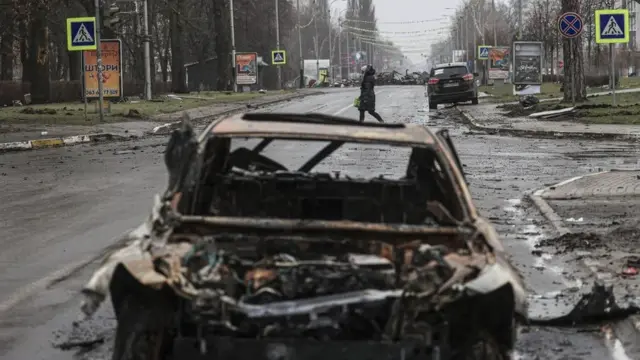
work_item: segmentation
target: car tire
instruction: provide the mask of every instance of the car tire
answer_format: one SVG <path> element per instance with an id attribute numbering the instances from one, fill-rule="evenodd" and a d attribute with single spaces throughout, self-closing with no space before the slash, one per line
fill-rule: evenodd
<path id="1" fill-rule="evenodd" d="M 478 105 L 479 102 L 477 97 L 473 98 L 471 102 L 472 102 L 473 105 Z"/>
<path id="2" fill-rule="evenodd" d="M 429 109 L 432 110 L 436 110 L 437 108 L 437 104 L 435 103 L 429 102 Z"/>
<path id="3" fill-rule="evenodd" d="M 170 349 L 166 349 L 166 341 L 169 337 L 166 333 L 166 328 L 157 321 L 167 316 L 156 307 L 146 305 L 138 299 L 133 294 L 123 299 L 118 310 L 119 314 L 115 340 L 112 357 L 112 360 L 143 360 L 152 359 L 163 360 L 168 359 L 168 353 Z"/>
<path id="4" fill-rule="evenodd" d="M 477 336 L 474 341 L 467 345 L 460 356 L 455 358 L 457 360 L 508 360 L 508 359 L 496 340 L 490 335 L 486 333 Z"/>

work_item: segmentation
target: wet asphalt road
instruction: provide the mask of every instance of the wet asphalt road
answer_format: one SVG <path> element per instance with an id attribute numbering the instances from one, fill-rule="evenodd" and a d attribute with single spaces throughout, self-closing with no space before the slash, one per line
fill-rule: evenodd
<path id="1" fill-rule="evenodd" d="M 84 354 L 53 349 L 50 343 L 65 340 L 72 330 L 70 324 L 78 314 L 77 292 L 89 275 L 94 264 L 45 289 L 37 282 L 61 268 L 98 253 L 123 232 L 140 223 L 149 211 L 154 193 L 162 190 L 166 180 L 162 155 L 166 138 L 155 137 L 132 142 L 89 145 L 0 155 L 0 176 L 5 187 L 0 196 L 0 207 L 2 250 L 0 254 L 0 305 L 2 326 L 0 330 L 0 356 L 4 359 L 107 359 L 112 325 L 107 302 L 93 322 L 75 330 L 86 338 L 106 336 L 106 343 Z M 532 293 L 542 295 L 585 284 L 577 270 L 566 266 L 560 258 L 531 256 L 532 247 L 547 231 L 541 216 L 520 202 L 524 193 L 574 176 L 615 167 L 635 167 L 640 160 L 640 151 L 630 144 L 563 140 L 545 140 L 501 137 L 470 133 L 460 122 L 454 110 L 444 109 L 429 114 L 423 87 L 379 87 L 377 97 L 379 114 L 388 122 L 415 122 L 438 128 L 450 128 L 466 171 L 473 195 L 482 214 L 494 222 L 515 264 L 523 273 Z M 524 359 L 575 359 L 600 360 L 612 358 L 598 326 L 569 329 L 530 327 L 523 330 L 517 353 Z M 375 172 L 389 174 L 396 172 L 404 155 L 347 146 L 318 170 L 336 169 L 364 174 Z M 271 107 L 268 111 L 299 112 L 316 112 L 356 117 L 358 112 L 350 106 L 357 90 L 337 89 L 327 94 Z M 314 146 L 301 149 L 289 144 L 281 151 L 269 155 L 285 157 L 295 164 L 313 152 Z"/>

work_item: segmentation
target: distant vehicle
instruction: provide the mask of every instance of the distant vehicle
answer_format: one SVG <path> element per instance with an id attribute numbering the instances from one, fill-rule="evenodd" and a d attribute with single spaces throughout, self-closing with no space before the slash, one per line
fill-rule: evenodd
<path id="1" fill-rule="evenodd" d="M 427 85 L 427 91 L 429 99 L 429 109 L 437 109 L 437 104 L 450 104 L 471 101 L 473 105 L 478 105 L 478 91 L 476 78 L 480 75 L 477 73 L 471 73 L 466 64 L 467 63 L 447 63 L 445 64 L 439 64 L 432 68 L 429 77 Z"/>

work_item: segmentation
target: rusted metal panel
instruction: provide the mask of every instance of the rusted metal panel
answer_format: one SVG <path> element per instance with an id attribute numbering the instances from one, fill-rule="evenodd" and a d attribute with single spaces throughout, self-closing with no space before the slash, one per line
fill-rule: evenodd
<path id="1" fill-rule="evenodd" d="M 435 235 L 455 235 L 471 231 L 461 227 L 438 227 L 423 225 L 390 224 L 368 223 L 352 221 L 300 220 L 233 217 L 209 216 L 179 216 L 179 221 L 183 223 L 200 223 L 216 227 L 241 229 L 245 231 L 256 230 L 282 230 L 292 233 L 296 231 L 307 232 L 363 232 L 372 234 L 385 234 L 399 236 L 419 236 L 432 234 Z"/>
<path id="2" fill-rule="evenodd" d="M 356 125 L 317 124 L 270 121 L 253 121 L 243 120 L 240 114 L 222 120 L 212 127 L 212 131 L 215 136 L 233 136 L 270 137 L 306 140 L 337 140 L 351 142 L 374 142 L 384 144 L 404 144 L 408 146 L 424 146 L 434 144 L 434 136 L 426 127 L 415 124 L 406 124 L 404 128 L 365 127 Z"/>

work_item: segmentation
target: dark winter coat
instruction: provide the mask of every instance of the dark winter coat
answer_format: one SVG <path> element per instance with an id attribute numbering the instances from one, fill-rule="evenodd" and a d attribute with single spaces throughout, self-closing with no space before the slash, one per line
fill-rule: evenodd
<path id="1" fill-rule="evenodd" d="M 375 103 L 376 103 L 374 87 L 375 87 L 375 69 L 371 68 L 364 74 L 360 89 L 361 89 L 360 102 L 359 111 L 375 111 Z"/>

